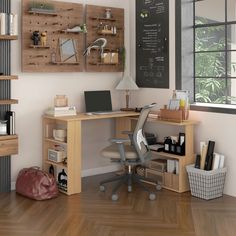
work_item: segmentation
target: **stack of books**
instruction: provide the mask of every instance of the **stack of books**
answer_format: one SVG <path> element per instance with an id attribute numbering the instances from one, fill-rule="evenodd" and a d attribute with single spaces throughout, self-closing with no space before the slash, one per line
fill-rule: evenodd
<path id="1" fill-rule="evenodd" d="M 53 107 L 48 109 L 45 113 L 46 115 L 55 116 L 53 117 L 66 116 L 72 116 L 77 115 L 75 106 L 66 106 L 64 107 Z"/>
<path id="2" fill-rule="evenodd" d="M 9 13 L 4 13 L 0 12 L 0 35 L 18 35 L 18 19 L 17 14 Z"/>

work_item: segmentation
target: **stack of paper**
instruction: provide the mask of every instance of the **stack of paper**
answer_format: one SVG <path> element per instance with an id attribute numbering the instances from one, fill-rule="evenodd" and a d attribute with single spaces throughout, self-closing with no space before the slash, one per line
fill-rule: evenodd
<path id="1" fill-rule="evenodd" d="M 77 114 L 76 111 L 76 110 L 75 106 L 68 106 L 64 107 L 56 107 L 50 108 L 44 113 L 47 115 L 58 117 L 61 116 L 72 116 Z"/>

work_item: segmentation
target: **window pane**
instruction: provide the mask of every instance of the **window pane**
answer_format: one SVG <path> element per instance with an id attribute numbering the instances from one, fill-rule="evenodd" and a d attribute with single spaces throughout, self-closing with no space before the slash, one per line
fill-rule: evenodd
<path id="1" fill-rule="evenodd" d="M 228 41 L 227 45 L 227 49 L 230 50 L 236 50 L 236 25 L 234 24 L 230 25 L 228 25 L 227 28 L 227 36 L 228 38 L 227 43 Z"/>
<path id="2" fill-rule="evenodd" d="M 226 83 L 224 78 L 220 79 L 210 78 L 196 78 L 195 81 L 195 101 L 197 102 L 210 103 L 221 104 L 225 104 L 226 102 L 226 95 L 224 91 L 226 91 Z"/>
<path id="3" fill-rule="evenodd" d="M 225 77 L 225 53 L 221 52 L 211 53 L 206 52 L 208 53 L 196 53 L 195 56 L 195 76 L 200 77 Z"/>
<path id="4" fill-rule="evenodd" d="M 236 52 L 228 52 L 228 68 L 227 70 L 228 76 L 232 77 L 236 77 Z"/>
<path id="5" fill-rule="evenodd" d="M 203 1 L 195 1 L 195 24 L 209 23 L 224 22 L 225 20 L 225 0 L 205 0 Z M 199 18 L 203 19 L 201 20 L 203 21 L 199 21 Z"/>
<path id="6" fill-rule="evenodd" d="M 234 104 L 235 106 L 236 102 L 236 79 L 228 79 L 227 82 L 228 91 L 228 95 L 227 99 L 228 97 L 227 101 L 228 99 L 227 103 L 230 104 Z"/>
<path id="7" fill-rule="evenodd" d="M 212 26 L 210 27 L 196 28 L 195 33 L 195 50 L 198 51 L 207 51 L 224 50 L 225 48 L 225 26 Z"/>
<path id="8" fill-rule="evenodd" d="M 236 19 L 236 0 L 228 0 L 227 3 L 227 21 L 235 21 Z"/>

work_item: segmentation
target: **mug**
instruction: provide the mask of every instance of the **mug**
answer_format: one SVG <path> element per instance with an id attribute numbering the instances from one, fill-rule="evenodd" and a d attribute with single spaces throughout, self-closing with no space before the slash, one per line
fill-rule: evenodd
<path id="1" fill-rule="evenodd" d="M 66 130 L 62 129 L 53 129 L 53 137 L 55 140 L 64 141 L 66 140 Z"/>

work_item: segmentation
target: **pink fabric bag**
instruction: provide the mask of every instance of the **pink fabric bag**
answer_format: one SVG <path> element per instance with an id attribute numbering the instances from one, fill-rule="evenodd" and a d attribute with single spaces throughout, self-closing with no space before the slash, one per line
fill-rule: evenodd
<path id="1" fill-rule="evenodd" d="M 44 200 L 54 198 L 58 196 L 58 188 L 54 176 L 46 172 L 41 170 L 40 171 L 38 167 L 33 167 L 29 168 L 25 168 L 20 171 L 17 178 L 16 183 L 16 192 L 26 197 L 37 200 Z"/>

